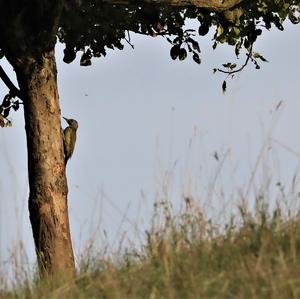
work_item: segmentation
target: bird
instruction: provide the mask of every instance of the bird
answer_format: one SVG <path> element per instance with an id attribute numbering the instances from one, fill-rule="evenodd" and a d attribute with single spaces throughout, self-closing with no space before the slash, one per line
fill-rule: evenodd
<path id="1" fill-rule="evenodd" d="M 76 135 L 78 127 L 78 123 L 76 120 L 63 117 L 65 119 L 69 126 L 64 129 L 63 134 L 64 156 L 65 154 L 65 166 L 71 157 L 73 153 L 75 147 L 76 139 Z"/>

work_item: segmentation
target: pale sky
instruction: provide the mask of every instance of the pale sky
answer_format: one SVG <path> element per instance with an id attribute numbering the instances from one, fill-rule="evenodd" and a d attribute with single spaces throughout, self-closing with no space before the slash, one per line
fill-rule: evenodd
<path id="1" fill-rule="evenodd" d="M 106 58 L 94 59 L 92 67 L 80 67 L 79 62 L 67 65 L 62 62 L 62 45 L 57 46 L 58 79 L 62 113 L 65 117 L 77 119 L 79 123 L 78 138 L 74 155 L 68 165 L 69 201 L 71 229 L 76 257 L 80 254 L 90 238 L 96 238 L 100 248 L 106 235 L 113 248 L 117 245 L 124 231 L 132 240 L 137 240 L 149 225 L 155 199 L 167 196 L 178 208 L 182 202 L 182 196 L 192 196 L 203 203 L 208 197 L 214 198 L 208 207 L 219 216 L 240 189 L 246 193 L 253 170 L 263 145 L 268 139 L 272 148 L 263 158 L 254 180 L 256 188 L 268 183 L 267 178 L 272 177 L 270 185 L 271 193 L 276 191 L 275 183 L 279 180 L 285 184 L 290 184 L 299 162 L 300 152 L 300 140 L 298 136 L 300 104 L 299 94 L 298 57 L 300 50 L 300 40 L 299 27 L 289 25 L 284 32 L 275 31 L 265 32 L 254 47 L 271 62 L 262 64 L 259 72 L 251 65 L 233 80 L 228 80 L 228 92 L 223 96 L 221 86 L 224 76 L 212 73 L 212 69 L 231 59 L 234 49 L 226 46 L 211 52 L 211 40 L 207 37 L 199 40 L 202 51 L 202 65 L 197 65 L 190 59 L 184 62 L 172 61 L 169 55 L 169 44 L 163 39 L 132 35 L 135 50 L 126 45 L 124 51 L 110 51 Z M 27 208 L 28 197 L 26 147 L 23 114 L 21 110 L 12 114 L 13 127 L 0 130 L 1 155 L 0 200 L 1 207 L 0 214 L 0 260 L 4 266 L 18 240 L 24 241 L 26 253 L 31 263 L 35 260 L 33 243 Z M 224 162 L 219 174 L 220 163 L 213 158 L 215 151 Z M 3 60 L 3 65 L 13 79 L 14 73 Z M 6 88 L 1 81 L 1 96 L 5 96 Z M 212 185 L 218 172 L 215 188 L 212 193 Z M 276 106 L 281 100 L 282 104 L 277 111 Z"/>

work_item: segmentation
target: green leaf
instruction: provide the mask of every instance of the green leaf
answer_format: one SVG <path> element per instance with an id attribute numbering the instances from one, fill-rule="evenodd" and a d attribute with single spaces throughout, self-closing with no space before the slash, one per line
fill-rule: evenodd
<path id="1" fill-rule="evenodd" d="M 6 118 L 8 117 L 10 111 L 10 107 L 8 108 L 6 108 L 3 113 L 3 117 Z"/>
<path id="2" fill-rule="evenodd" d="M 224 80 L 222 86 L 222 90 L 224 95 L 225 94 L 227 86 L 227 84 L 225 80 Z"/>
<path id="3" fill-rule="evenodd" d="M 201 24 L 201 25 L 198 30 L 199 35 L 201 36 L 205 36 L 209 31 L 209 26 L 205 23 Z"/>
<path id="4" fill-rule="evenodd" d="M 17 111 L 19 109 L 20 105 L 18 101 L 14 102 L 14 104 L 12 106 L 12 108 L 15 110 L 13 111 Z"/>
<path id="5" fill-rule="evenodd" d="M 264 62 L 268 62 L 268 60 L 263 57 L 260 53 L 255 52 L 254 54 L 253 52 L 253 58 L 262 60 Z"/>
<path id="6" fill-rule="evenodd" d="M 262 30 L 260 29 L 256 29 L 255 32 L 256 35 L 258 36 L 262 34 Z"/>
<path id="7" fill-rule="evenodd" d="M 110 49 L 114 50 L 114 46 L 111 44 L 107 44 L 106 47 Z"/>
<path id="8" fill-rule="evenodd" d="M 89 66 L 93 63 L 91 63 L 91 59 L 85 56 L 83 55 L 85 54 L 83 54 L 80 61 L 80 65 L 83 66 Z"/>
<path id="9" fill-rule="evenodd" d="M 218 37 L 223 34 L 224 30 L 224 29 L 220 23 L 217 28 L 217 34 L 216 32 L 217 37 Z"/>
<path id="10" fill-rule="evenodd" d="M 87 51 L 83 53 L 80 61 L 80 65 L 83 66 L 90 66 L 92 64 L 91 61 L 91 51 L 88 49 Z"/>
<path id="11" fill-rule="evenodd" d="M 240 28 L 236 27 L 233 27 L 234 32 L 238 37 L 240 34 Z"/>
<path id="12" fill-rule="evenodd" d="M 179 51 L 179 60 L 182 61 L 186 59 L 187 55 L 187 51 L 183 48 L 182 47 Z"/>
<path id="13" fill-rule="evenodd" d="M 248 39 L 245 39 L 244 42 L 244 47 L 247 49 L 249 49 L 251 45 L 251 44 Z"/>
<path id="14" fill-rule="evenodd" d="M 193 49 L 199 53 L 201 52 L 200 47 L 198 42 L 189 37 L 189 38 L 186 40 L 192 44 Z"/>
<path id="15" fill-rule="evenodd" d="M 66 63 L 70 63 L 75 60 L 76 56 L 76 52 L 74 48 L 70 47 L 65 46 L 67 47 L 64 50 L 64 54 L 63 61 Z"/>
<path id="16" fill-rule="evenodd" d="M 4 108 L 8 108 L 11 104 L 11 97 L 9 95 L 9 94 L 5 96 L 1 105 L 3 109 Z"/>
<path id="17" fill-rule="evenodd" d="M 170 50 L 170 55 L 173 60 L 176 60 L 179 55 L 180 47 L 179 45 L 177 45 L 173 46 Z"/>
<path id="18" fill-rule="evenodd" d="M 238 42 L 235 47 L 235 55 L 238 56 L 239 56 L 241 47 L 241 42 Z"/>
<path id="19" fill-rule="evenodd" d="M 229 68 L 231 65 L 231 63 L 229 62 L 225 64 L 221 64 L 224 66 L 222 67 Z"/>
<path id="20" fill-rule="evenodd" d="M 12 122 L 9 120 L 7 120 L 6 124 L 5 122 L 5 127 L 12 127 Z"/>
<path id="21" fill-rule="evenodd" d="M 118 41 L 114 43 L 114 45 L 117 49 L 122 50 L 124 49 L 124 45 L 119 41 Z"/>
<path id="22" fill-rule="evenodd" d="M 198 54 L 196 53 L 193 54 L 193 59 L 197 64 L 201 64 L 201 60 Z"/>
<path id="23" fill-rule="evenodd" d="M 275 17 L 274 22 L 275 26 L 281 31 L 285 30 L 284 29 L 284 28 L 281 23 L 279 17 Z"/>

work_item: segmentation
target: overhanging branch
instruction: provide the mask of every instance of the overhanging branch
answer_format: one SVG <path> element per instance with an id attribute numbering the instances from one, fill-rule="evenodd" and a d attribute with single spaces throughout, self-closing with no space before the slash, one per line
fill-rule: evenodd
<path id="1" fill-rule="evenodd" d="M 1 65 L 0 67 L 0 77 L 2 80 L 6 85 L 9 89 L 10 91 L 10 95 L 13 97 L 17 97 L 21 99 L 22 99 L 20 90 L 16 87 L 7 75 Z"/>
<path id="2" fill-rule="evenodd" d="M 158 4 L 174 6 L 180 6 L 185 7 L 192 6 L 200 8 L 205 8 L 216 11 L 225 11 L 230 9 L 241 3 L 244 0 L 141 0 L 141 4 L 145 3 L 150 4 Z M 101 0 L 105 3 L 112 4 L 122 4 L 127 5 L 133 2 L 135 2 L 131 0 Z"/>

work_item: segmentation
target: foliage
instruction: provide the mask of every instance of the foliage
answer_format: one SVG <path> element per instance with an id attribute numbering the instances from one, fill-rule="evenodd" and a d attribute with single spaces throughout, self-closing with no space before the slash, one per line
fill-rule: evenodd
<path id="1" fill-rule="evenodd" d="M 12 124 L 10 119 L 8 119 L 8 115 L 9 115 L 11 109 L 14 109 L 12 110 L 17 111 L 22 103 L 20 100 L 16 99 L 9 93 L 4 98 L 1 105 L 0 106 L 0 127 L 8 127 Z"/>
<path id="2" fill-rule="evenodd" d="M 77 4 L 76 10 L 73 6 L 65 9 L 61 21 L 58 33 L 59 40 L 66 44 L 64 61 L 69 63 L 75 59 L 77 52 L 83 52 L 80 61 L 82 65 L 90 65 L 92 57 L 106 56 L 108 49 L 123 49 L 125 42 L 130 43 L 130 32 L 152 36 L 175 37 L 166 39 L 171 45 L 170 55 L 172 59 L 184 60 L 187 56 L 187 52 L 191 53 L 195 63 L 201 63 L 199 56 L 201 52 L 199 44 L 194 38 L 196 34 L 195 30 L 189 29 L 184 30 L 184 26 L 187 19 L 195 19 L 199 23 L 198 36 L 206 36 L 212 27 L 215 31 L 213 38 L 213 50 L 220 44 L 225 43 L 234 47 L 237 58 L 244 48 L 257 68 L 259 68 L 259 61 L 266 61 L 261 54 L 251 52 L 253 45 L 264 28 L 268 30 L 273 26 L 283 31 L 283 23 L 287 18 L 296 25 L 299 21 L 299 12 L 300 8 L 299 1 L 293 0 L 286 1 L 260 0 L 257 1 L 244 1 L 229 11 L 215 11 L 205 8 L 165 5 L 160 5 L 158 1 L 154 4 L 138 3 L 133 1 L 126 4 L 109 4 L 105 2 L 93 1 L 83 1 Z M 231 75 L 238 70 L 237 64 L 231 64 L 227 73 Z"/>
<path id="3" fill-rule="evenodd" d="M 85 66 L 92 65 L 92 57 L 103 57 L 107 55 L 108 49 L 123 49 L 126 43 L 133 47 L 130 38 L 131 33 L 141 34 L 153 37 L 162 36 L 170 45 L 170 55 L 172 59 L 183 61 L 190 55 L 196 64 L 201 64 L 201 44 L 197 36 L 202 37 L 207 35 L 209 31 L 214 30 L 212 45 L 213 50 L 220 44 L 227 44 L 234 47 L 234 51 L 237 58 L 245 51 L 247 57 L 242 65 L 230 62 L 223 64 L 223 68 L 214 68 L 214 72 L 220 72 L 227 75 L 221 87 L 224 93 L 227 87 L 226 79 L 243 70 L 249 62 L 253 63 L 256 69 L 260 68 L 259 63 L 268 61 L 260 54 L 253 51 L 253 45 L 264 29 L 270 30 L 272 26 L 282 31 L 284 22 L 287 18 L 294 24 L 299 23 L 299 15 L 300 7 L 299 0 L 268 0 L 244 1 L 228 10 L 217 10 L 193 6 L 161 4 L 157 0 L 155 3 L 135 1 L 121 2 L 92 0 L 78 1 L 69 2 L 65 1 L 32 1 L 30 5 L 25 1 L 14 1 L 0 3 L 0 9 L 2 16 L 0 20 L 0 57 L 6 56 L 10 62 L 14 58 L 22 60 L 27 59 L 54 46 L 56 38 L 65 45 L 63 61 L 70 63 L 75 60 L 77 53 L 81 53 L 80 65 Z M 10 109 L 4 106 L 8 102 L 4 99 L 0 109 L 0 127 L 12 124 L 7 118 Z M 199 25 L 198 30 L 185 28 L 186 19 L 195 19 Z M 17 107 L 21 102 L 13 100 L 12 107 Z M 16 93 L 10 96 L 17 97 Z"/>
<path id="4" fill-rule="evenodd" d="M 284 30 L 283 23 L 287 18 L 296 25 L 299 21 L 299 14 L 300 8 L 299 1 L 294 0 L 286 1 L 260 0 L 258 1 L 242 1 L 241 4 L 228 11 L 213 11 L 206 8 L 190 7 L 179 7 L 155 4 L 142 4 L 133 2 L 129 5 L 118 4 L 114 5 L 104 4 L 99 6 L 99 1 L 80 2 L 76 10 L 72 8 L 65 10 L 58 36 L 60 41 L 66 43 L 64 61 L 68 63 L 74 61 L 77 52 L 83 52 L 81 57 L 80 64 L 86 66 L 91 65 L 92 57 L 106 56 L 108 49 L 123 49 L 124 43 L 128 43 L 133 47 L 130 42 L 130 32 L 153 36 L 163 36 L 171 44 L 170 55 L 173 60 L 179 59 L 181 61 L 186 59 L 189 53 L 197 64 L 201 64 L 201 50 L 198 42 L 195 38 L 196 32 L 192 29 L 183 29 L 187 19 L 195 19 L 199 23 L 198 36 L 206 36 L 212 27 L 215 32 L 213 38 L 213 50 L 219 45 L 224 43 L 233 46 L 237 59 L 243 50 L 247 53 L 245 61 L 240 67 L 235 63 L 222 64 L 224 68 L 215 68 L 214 72 L 226 73 L 226 77 L 222 85 L 223 92 L 225 92 L 227 85 L 225 80 L 229 77 L 233 78 L 236 73 L 242 71 L 249 61 L 253 62 L 256 69 L 260 69 L 259 63 L 268 61 L 260 54 L 253 51 L 253 45 L 262 32 L 264 28 L 268 30 L 273 26 L 280 30 Z"/>

